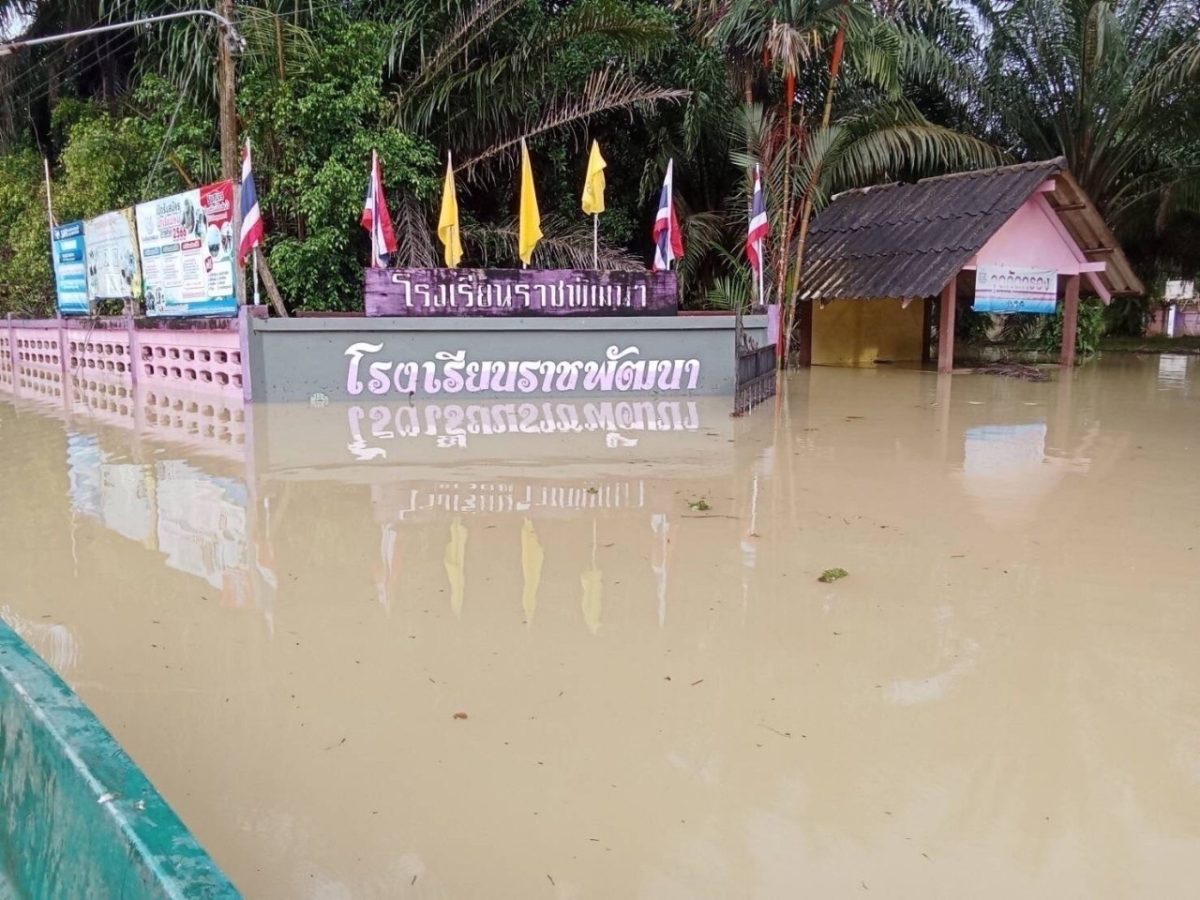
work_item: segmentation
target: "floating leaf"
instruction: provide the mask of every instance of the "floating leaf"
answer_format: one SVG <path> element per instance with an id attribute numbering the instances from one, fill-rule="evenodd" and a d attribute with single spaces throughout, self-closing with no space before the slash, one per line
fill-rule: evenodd
<path id="1" fill-rule="evenodd" d="M 823 583 L 832 583 L 848 576 L 848 572 L 841 568 L 831 568 L 823 571 L 818 580 Z"/>
<path id="2" fill-rule="evenodd" d="M 689 508 L 696 511 L 707 511 L 711 509 L 710 504 L 703 498 L 695 501 L 689 501 Z"/>

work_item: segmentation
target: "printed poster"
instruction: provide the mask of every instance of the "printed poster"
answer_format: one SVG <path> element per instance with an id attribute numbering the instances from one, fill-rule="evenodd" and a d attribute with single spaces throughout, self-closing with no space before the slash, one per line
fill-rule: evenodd
<path id="1" fill-rule="evenodd" d="M 90 299 L 114 299 L 127 300 L 140 299 L 142 295 L 142 281 L 135 235 L 133 210 L 128 208 L 103 214 L 84 223 L 84 233 L 87 263 L 87 288 Z"/>
<path id="2" fill-rule="evenodd" d="M 53 227 L 52 232 L 52 252 L 58 310 L 61 315 L 87 315 L 90 311 L 88 293 L 84 225 L 81 220 Z"/>
<path id="3" fill-rule="evenodd" d="M 233 181 L 222 181 L 137 206 L 137 234 L 141 249 L 147 314 L 153 316 L 218 315 L 237 315 L 234 274 Z"/>
<path id="4" fill-rule="evenodd" d="M 1056 308 L 1057 288 L 1057 270 L 1045 268 L 1030 268 L 999 265 L 979 265 L 976 272 L 976 293 L 973 308 L 978 313 L 1020 313 L 1053 314 Z"/>

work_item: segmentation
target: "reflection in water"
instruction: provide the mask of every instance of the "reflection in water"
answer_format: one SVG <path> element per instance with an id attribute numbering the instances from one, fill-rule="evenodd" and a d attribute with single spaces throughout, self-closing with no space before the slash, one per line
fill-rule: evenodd
<path id="1" fill-rule="evenodd" d="M 465 589 L 465 563 L 468 529 L 463 526 L 460 519 L 455 518 L 450 525 L 450 536 L 444 552 L 444 564 L 451 591 L 450 598 L 450 607 L 456 618 L 460 617 L 463 606 Z"/>
<path id="2" fill-rule="evenodd" d="M 1157 359 L 1119 358 L 1046 384 L 901 371 L 818 370 L 795 376 L 784 398 L 738 421 L 708 402 L 588 410 L 585 404 L 354 408 L 206 409 L 179 398 L 118 413 L 101 404 L 54 408 L 0 400 L 0 580 L 4 615 L 83 693 L 250 897 L 790 897 L 802 890 L 817 897 L 1183 897 L 1200 875 L 1199 664 L 1194 649 L 1197 503 L 1185 480 L 1200 433 L 1187 402 L 1196 374 L 1183 368 L 1183 389 L 1165 389 Z M 851 574 L 832 586 L 815 577 L 835 565 Z M 224 416 L 245 442 L 206 429 Z"/>
<path id="3" fill-rule="evenodd" d="M 1174 354 L 1163 354 L 1158 357 L 1158 373 L 1157 382 L 1159 389 L 1172 390 L 1183 390 L 1187 384 L 1187 373 L 1190 357 L 1186 355 Z"/>
<path id="4" fill-rule="evenodd" d="M 596 564 L 598 524 L 594 518 L 592 524 L 592 538 L 590 564 L 582 573 L 580 579 L 582 591 L 581 607 L 584 621 L 592 634 L 596 634 L 601 625 L 603 597 L 603 574 Z"/>
<path id="5" fill-rule="evenodd" d="M 544 558 L 544 550 L 535 532 L 533 522 L 527 517 L 522 524 L 520 537 L 521 551 L 521 562 L 523 579 L 522 600 L 522 607 L 526 624 L 532 623 L 537 606 L 537 596 L 541 581 Z"/>

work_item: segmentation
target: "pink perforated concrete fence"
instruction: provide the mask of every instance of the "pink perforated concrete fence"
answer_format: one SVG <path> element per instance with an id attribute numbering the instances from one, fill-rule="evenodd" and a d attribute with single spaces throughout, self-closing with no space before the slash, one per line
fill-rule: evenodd
<path id="1" fill-rule="evenodd" d="M 90 329 L 68 322 L 28 322 L 0 320 L 0 394 L 9 393 L 45 409 L 52 414 L 86 418 L 102 424 L 133 430 L 144 438 L 179 444 L 235 460 L 243 460 L 247 438 L 247 413 L 242 393 L 238 331 L 207 328 L 200 332 L 138 328 L 131 339 L 127 320 L 98 320 Z M 141 371 L 134 371 L 133 356 L 141 356 Z M 12 358 L 16 356 L 15 391 Z"/>
<path id="2" fill-rule="evenodd" d="M 184 323 L 160 323 L 122 318 L 67 320 L 6 320 L 0 327 L 0 390 L 23 395 L 61 396 L 63 384 L 89 382 L 131 389 L 135 386 L 172 391 L 184 388 L 191 394 L 240 399 L 243 395 L 242 350 L 237 320 L 200 320 Z"/>

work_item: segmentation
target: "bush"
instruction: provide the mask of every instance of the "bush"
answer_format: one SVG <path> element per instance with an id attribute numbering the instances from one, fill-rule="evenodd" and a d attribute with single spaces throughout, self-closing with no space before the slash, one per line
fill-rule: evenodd
<path id="1" fill-rule="evenodd" d="M 1092 355 L 1098 352 L 1101 338 L 1105 332 L 1105 308 L 1099 299 L 1089 298 L 1080 302 L 1076 340 L 1076 352 L 1079 357 Z M 1037 339 L 1038 349 L 1048 353 L 1056 353 L 1061 349 L 1062 343 L 1064 308 L 1060 303 L 1054 315 L 1048 318 Z"/>

